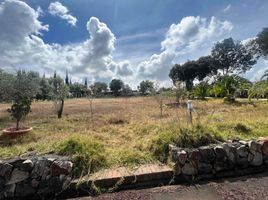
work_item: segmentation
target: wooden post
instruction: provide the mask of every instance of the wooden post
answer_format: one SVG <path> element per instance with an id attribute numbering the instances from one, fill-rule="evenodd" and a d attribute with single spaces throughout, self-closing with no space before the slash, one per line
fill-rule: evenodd
<path id="1" fill-rule="evenodd" d="M 193 109 L 192 102 L 193 101 L 189 100 L 187 102 L 187 108 L 189 115 L 189 119 L 188 119 L 191 124 L 192 124 L 192 113 Z"/>

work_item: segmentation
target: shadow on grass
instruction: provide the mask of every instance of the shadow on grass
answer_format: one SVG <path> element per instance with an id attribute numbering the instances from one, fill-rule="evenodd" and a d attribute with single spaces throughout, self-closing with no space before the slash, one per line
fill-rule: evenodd
<path id="1" fill-rule="evenodd" d="M 28 133 L 24 135 L 19 136 L 15 138 L 12 138 L 8 136 L 2 134 L 1 136 L 0 134 L 0 146 L 3 147 L 14 146 L 12 145 L 22 144 L 30 142 L 37 142 L 37 138 L 36 136 L 33 132 L 29 132 L 31 133 Z"/>

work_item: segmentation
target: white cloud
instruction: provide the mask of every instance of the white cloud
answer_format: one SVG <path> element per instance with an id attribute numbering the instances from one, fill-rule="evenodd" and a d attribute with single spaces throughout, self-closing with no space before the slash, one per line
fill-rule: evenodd
<path id="1" fill-rule="evenodd" d="M 23 68 L 51 73 L 55 70 L 63 74 L 67 67 L 72 76 L 81 77 L 89 76 L 94 80 L 110 81 L 111 78 L 122 75 L 130 75 L 132 72 L 130 63 L 126 62 L 116 63 L 113 59 L 112 54 L 114 50 L 114 45 L 116 38 L 107 25 L 101 22 L 96 17 L 91 17 L 88 22 L 86 27 L 89 33 L 89 38 L 83 42 L 74 44 L 63 45 L 55 44 L 48 44 L 44 42 L 40 36 L 42 31 L 48 31 L 48 26 L 41 23 L 38 19 L 39 11 L 36 11 L 23 2 L 15 0 L 7 0 L 0 5 L 0 27 L 4 27 L 0 32 L 0 51 L 2 52 L 0 55 L 0 62 L 2 66 L 9 66 L 14 65 Z M 111 66 L 115 66 L 113 71 Z"/>
<path id="2" fill-rule="evenodd" d="M 230 21 L 219 21 L 216 17 L 212 17 L 209 21 L 205 18 L 190 16 L 189 17 L 185 17 L 177 24 L 172 24 L 166 34 L 165 39 L 161 42 L 161 46 L 162 52 L 159 54 L 155 54 L 148 60 L 140 63 L 139 67 L 139 75 L 147 78 L 154 78 L 160 80 L 167 79 L 169 71 L 174 64 L 174 60 L 176 59 L 176 61 L 181 57 L 185 57 L 185 55 L 192 56 L 189 54 L 195 54 L 200 56 L 200 52 L 207 52 L 208 49 L 210 49 L 214 42 L 230 33 L 233 27 Z"/>
<path id="3" fill-rule="evenodd" d="M 86 76 L 95 80 L 108 82 L 113 78 L 120 78 L 131 85 L 137 85 L 140 80 L 148 78 L 154 80 L 160 80 L 162 83 L 167 82 L 169 70 L 175 62 L 182 61 L 181 59 L 191 58 L 192 55 L 199 55 L 198 53 L 210 50 L 213 43 L 229 34 L 232 28 L 232 24 L 227 21 L 221 21 L 213 17 L 209 20 L 199 17 L 185 17 L 177 24 L 171 25 L 166 34 L 165 38 L 161 44 L 162 49 L 160 53 L 152 55 L 149 59 L 139 63 L 134 69 L 133 63 L 126 60 L 114 61 L 113 54 L 115 49 L 114 45 L 116 40 L 115 36 L 105 23 L 101 22 L 95 17 L 91 17 L 87 23 L 87 28 L 89 35 L 88 39 L 80 43 L 64 45 L 56 44 L 50 44 L 43 42 L 41 34 L 48 30 L 48 26 L 41 23 L 38 18 L 40 13 L 39 9 L 36 11 L 30 7 L 24 2 L 16 0 L 5 0 L 0 6 L 0 53 L 0 62 L 2 66 L 18 66 L 18 67 L 52 74 L 55 70 L 60 74 L 64 75 L 66 67 L 73 78 L 82 78 Z"/>
<path id="4" fill-rule="evenodd" d="M 233 26 L 229 21 L 219 21 L 216 17 L 212 17 L 209 23 L 206 18 L 202 18 L 198 16 L 197 17 L 189 16 L 182 19 L 180 23 L 171 25 L 166 35 L 166 39 L 161 42 L 162 50 L 166 50 L 179 51 L 183 49 L 183 51 L 191 51 L 204 45 L 212 39 L 216 37 L 222 36 L 223 34 L 232 30 Z"/>
<path id="5" fill-rule="evenodd" d="M 62 5 L 60 2 L 57 1 L 55 2 L 50 3 L 49 7 L 48 10 L 49 8 L 49 13 L 55 16 L 57 16 L 64 20 L 66 20 L 70 25 L 75 26 L 77 22 L 77 18 L 71 15 L 69 12 L 68 8 Z"/>
<path id="6" fill-rule="evenodd" d="M 133 70 L 131 65 L 129 61 L 124 61 L 122 62 L 121 62 L 117 65 L 116 70 L 117 70 L 116 73 L 117 74 L 121 76 L 129 76 L 133 74 Z"/>
<path id="7" fill-rule="evenodd" d="M 231 4 L 228 4 L 223 10 L 224 13 L 227 13 L 231 8 Z"/>

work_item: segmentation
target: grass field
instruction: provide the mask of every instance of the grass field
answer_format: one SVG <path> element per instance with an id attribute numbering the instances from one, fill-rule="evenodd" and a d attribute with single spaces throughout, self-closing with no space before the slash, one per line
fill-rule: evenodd
<path id="1" fill-rule="evenodd" d="M 13 140 L 0 137 L 0 159 L 2 159 L 25 153 L 28 151 L 47 152 L 52 151 L 74 154 L 80 152 L 78 160 L 82 166 L 84 162 L 90 162 L 95 161 L 95 165 L 90 167 L 97 169 L 104 167 L 114 167 L 124 165 L 136 165 L 151 162 L 156 162 L 164 156 L 162 151 L 166 148 L 168 143 L 174 142 L 182 146 L 198 146 L 216 140 L 223 140 L 237 138 L 248 139 L 263 136 L 268 136 L 268 101 L 257 102 L 256 106 L 245 103 L 230 105 L 223 104 L 223 100 L 193 101 L 195 111 L 193 115 L 194 119 L 192 125 L 187 122 L 187 112 L 185 107 L 173 108 L 164 107 L 164 115 L 161 119 L 159 106 L 156 100 L 152 97 L 134 97 L 130 98 L 121 98 L 93 99 L 93 118 L 90 112 L 90 102 L 86 99 L 75 99 L 67 100 L 65 106 L 64 115 L 62 119 L 57 119 L 54 110 L 54 106 L 53 102 L 34 102 L 32 105 L 32 111 L 25 119 L 22 124 L 26 126 L 31 126 L 35 129 L 26 136 Z M 0 129 L 11 126 L 14 124 L 6 110 L 11 105 L 5 104 L 0 104 Z M 173 101 L 172 99 L 166 98 L 165 102 Z"/>

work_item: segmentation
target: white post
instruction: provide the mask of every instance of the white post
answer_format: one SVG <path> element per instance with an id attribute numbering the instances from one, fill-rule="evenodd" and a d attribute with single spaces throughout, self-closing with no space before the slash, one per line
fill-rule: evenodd
<path id="1" fill-rule="evenodd" d="M 187 108 L 189 115 L 189 121 L 192 125 L 192 115 L 193 107 L 192 102 L 193 101 L 189 100 L 187 102 Z"/>

